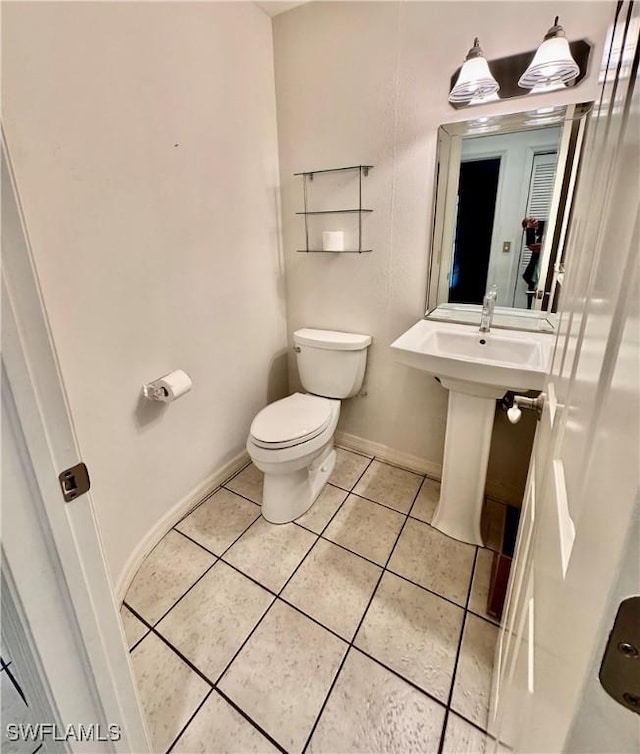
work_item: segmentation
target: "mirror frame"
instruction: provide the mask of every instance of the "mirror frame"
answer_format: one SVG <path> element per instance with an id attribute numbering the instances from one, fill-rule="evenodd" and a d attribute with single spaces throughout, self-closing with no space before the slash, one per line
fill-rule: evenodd
<path id="1" fill-rule="evenodd" d="M 512 329 L 540 329 L 533 322 L 537 319 L 553 323 L 552 312 L 556 311 L 564 274 L 564 250 L 575 188 L 578 176 L 589 113 L 593 106 L 591 102 L 544 108 L 505 115 L 483 117 L 439 126 L 438 132 L 432 225 L 431 253 L 429 266 L 426 317 L 464 323 L 479 322 L 481 306 L 477 304 L 450 304 L 442 298 L 443 282 L 442 275 L 448 276 L 452 261 L 452 250 L 462 139 L 537 129 L 562 125 L 558 154 L 558 161 L 547 230 L 541 251 L 538 287 L 531 310 L 500 306 L 500 312 L 512 315 L 494 318 L 494 326 Z M 456 311 L 463 312 L 457 320 Z M 438 313 L 439 306 L 446 311 Z"/>

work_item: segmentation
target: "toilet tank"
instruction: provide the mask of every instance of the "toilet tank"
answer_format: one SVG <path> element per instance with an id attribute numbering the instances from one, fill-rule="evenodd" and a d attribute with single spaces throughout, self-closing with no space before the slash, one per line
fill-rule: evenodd
<path id="1" fill-rule="evenodd" d="M 324 397 L 339 399 L 353 397 L 359 390 L 363 381 L 366 363 L 367 349 L 372 340 L 371 336 L 333 331 L 304 328 L 294 332 L 293 337 L 298 369 L 302 385 L 307 392 Z"/>

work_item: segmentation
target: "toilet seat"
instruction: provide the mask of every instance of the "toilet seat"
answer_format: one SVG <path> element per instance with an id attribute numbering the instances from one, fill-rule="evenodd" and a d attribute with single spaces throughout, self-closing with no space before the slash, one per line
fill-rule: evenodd
<path id="1" fill-rule="evenodd" d="M 294 393 L 294 394 L 271 404 L 260 411 L 251 424 L 250 437 L 254 444 L 264 449 L 284 449 L 305 443 L 319 436 L 326 430 L 332 419 L 332 406 L 334 402 L 329 399 L 309 394 Z"/>

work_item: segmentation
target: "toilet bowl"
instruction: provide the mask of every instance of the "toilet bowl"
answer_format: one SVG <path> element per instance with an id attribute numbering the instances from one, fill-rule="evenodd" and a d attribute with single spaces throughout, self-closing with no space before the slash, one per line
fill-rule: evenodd
<path id="1" fill-rule="evenodd" d="M 336 454 L 333 445 L 333 438 L 340 414 L 341 399 L 355 395 L 362 385 L 366 360 L 366 350 L 371 341 L 371 336 L 320 330 L 302 329 L 294 333 L 295 350 L 302 384 L 310 393 L 295 393 L 262 409 L 253 420 L 246 446 L 253 463 L 264 475 L 262 503 L 262 515 L 267 521 L 277 524 L 289 522 L 303 515 L 312 505 L 326 484 L 335 466 Z"/>
<path id="2" fill-rule="evenodd" d="M 309 395 L 297 393 L 269 405 L 266 409 L 255 418 L 247 442 L 247 450 L 255 466 L 264 473 L 262 512 L 263 517 L 272 523 L 286 523 L 302 515 L 311 506 L 326 483 L 335 465 L 336 455 L 333 446 L 333 438 L 340 412 L 340 401 Z M 296 429 L 306 423 L 307 434 L 301 435 Z M 305 420 L 308 414 L 318 418 L 314 421 Z"/>

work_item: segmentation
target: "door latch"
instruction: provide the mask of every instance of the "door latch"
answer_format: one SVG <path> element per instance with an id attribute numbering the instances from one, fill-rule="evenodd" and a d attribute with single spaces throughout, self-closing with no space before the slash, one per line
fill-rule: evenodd
<path id="1" fill-rule="evenodd" d="M 90 490 L 90 482 L 88 470 L 85 464 L 82 462 L 61 472 L 58 477 L 60 485 L 65 502 L 69 502 Z"/>
<path id="2" fill-rule="evenodd" d="M 607 644 L 600 669 L 599 678 L 604 689 L 613 699 L 633 712 L 640 714 L 640 595 L 625 599 L 620 605 Z"/>

